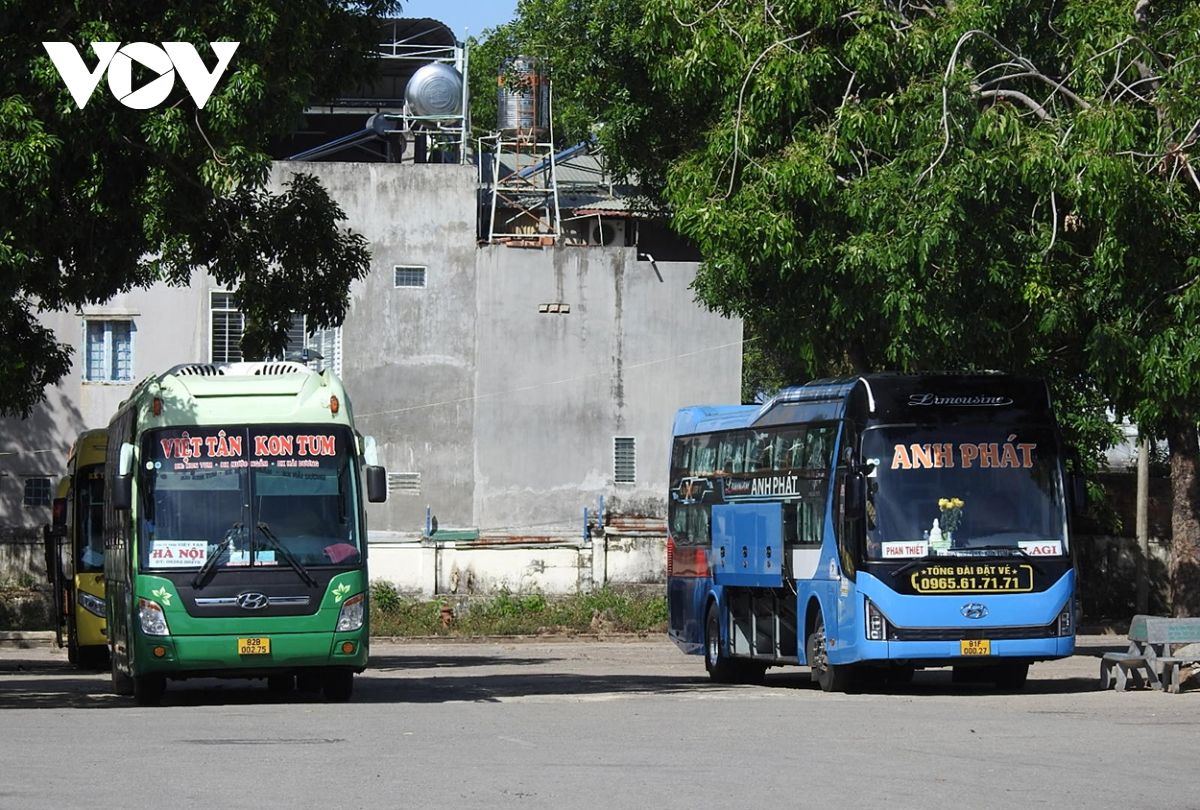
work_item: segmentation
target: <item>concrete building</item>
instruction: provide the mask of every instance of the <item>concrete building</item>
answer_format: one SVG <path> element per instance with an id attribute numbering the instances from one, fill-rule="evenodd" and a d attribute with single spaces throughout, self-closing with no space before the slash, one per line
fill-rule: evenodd
<path id="1" fill-rule="evenodd" d="M 274 168 L 274 183 L 299 170 L 315 173 L 347 212 L 349 224 L 371 242 L 372 270 L 352 291 L 350 312 L 339 334 L 315 336 L 346 382 L 361 431 L 375 436 L 391 479 L 389 502 L 370 507 L 373 540 L 400 549 L 423 535 L 428 508 L 442 527 L 464 527 L 484 536 L 523 537 L 535 542 L 581 535 L 582 510 L 603 500 L 609 515 L 663 516 L 671 417 L 675 409 L 690 402 L 736 402 L 740 392 L 741 324 L 707 311 L 692 300 L 696 263 L 639 261 L 636 246 L 545 246 L 521 248 L 477 242 L 477 170 L 465 165 L 394 163 L 280 163 Z M 85 428 L 103 426 L 137 379 L 183 362 L 235 359 L 240 320 L 229 295 L 200 273 L 187 288 L 152 287 L 79 312 L 51 313 L 43 321 L 76 350 L 76 366 L 28 420 L 0 420 L 0 524 L 7 539 L 32 538 L 48 517 L 48 497 L 74 435 Z M 376 573 L 404 583 L 411 567 L 381 550 L 373 560 Z"/>
<path id="2" fill-rule="evenodd" d="M 314 345 L 348 386 L 359 430 L 375 437 L 389 476 L 389 501 L 369 507 L 373 575 L 422 592 L 506 586 L 570 591 L 612 571 L 634 582 L 660 577 L 671 420 L 678 406 L 739 400 L 742 326 L 698 306 L 690 288 L 699 266 L 663 236 L 663 228 L 632 218 L 619 200 L 577 193 L 556 237 L 488 242 L 487 173 L 464 161 L 447 162 L 433 142 L 406 155 L 395 132 L 378 152 L 322 153 L 320 162 L 278 161 L 270 182 L 277 188 L 298 170 L 316 175 L 344 210 L 349 227 L 367 237 L 372 257 L 370 274 L 353 286 L 345 325 L 307 337 L 298 322 L 294 341 Z M 242 320 L 230 292 L 199 272 L 188 287 L 139 289 L 83 311 L 46 314 L 42 321 L 76 349 L 74 367 L 27 420 L 0 420 L 0 538 L 29 543 L 49 517 L 49 498 L 73 439 L 82 429 L 103 426 L 137 380 L 181 363 L 239 360 Z M 596 513 L 601 500 L 609 534 L 626 563 L 593 554 L 584 537 L 584 508 Z M 343 131 L 360 125 L 370 110 L 333 105 L 311 111 L 312 131 Z M 421 55 L 443 32 L 430 20 L 395 23 L 394 42 L 418 41 Z M 497 546 L 559 550 L 488 559 L 478 555 Z M 446 59 L 461 56 L 450 37 Z M 401 79 L 414 71 L 397 62 Z M 594 517 L 592 535 L 605 537 Z M 428 536 L 434 517 L 441 530 Z"/>

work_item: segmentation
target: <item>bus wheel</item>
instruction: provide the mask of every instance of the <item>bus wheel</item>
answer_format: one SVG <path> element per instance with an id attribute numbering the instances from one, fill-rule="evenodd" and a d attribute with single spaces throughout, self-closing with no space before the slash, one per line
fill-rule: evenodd
<path id="1" fill-rule="evenodd" d="M 132 677 L 133 687 L 133 696 L 138 706 L 156 706 L 160 704 L 166 687 L 166 682 L 164 676 L 152 675 L 142 675 Z"/>
<path id="2" fill-rule="evenodd" d="M 354 680 L 354 673 L 350 671 L 334 671 L 325 675 L 323 682 L 323 692 L 327 702 L 345 702 L 349 700 L 353 692 Z"/>
<path id="3" fill-rule="evenodd" d="M 322 681 L 319 674 L 311 672 L 302 672 L 296 676 L 296 687 L 298 691 L 308 693 L 314 693 L 320 691 L 322 687 Z"/>
<path id="4" fill-rule="evenodd" d="M 806 659 L 811 669 L 812 680 L 818 683 L 824 692 L 846 692 L 850 684 L 852 671 L 850 667 L 845 665 L 834 665 L 828 661 L 825 632 L 822 616 L 818 613 L 813 630 L 809 635 L 806 644 Z"/>
<path id="5" fill-rule="evenodd" d="M 81 669 L 96 670 L 103 670 L 106 666 L 107 649 L 103 647 L 77 648 L 77 664 Z"/>
<path id="6" fill-rule="evenodd" d="M 725 656 L 721 647 L 719 624 L 719 609 L 715 603 L 709 606 L 706 616 L 705 629 L 705 666 L 711 680 L 716 683 L 728 684 L 737 682 L 736 663 Z"/>
<path id="7" fill-rule="evenodd" d="M 110 654 L 111 676 L 113 692 L 117 695 L 124 696 L 128 696 L 134 694 L 134 684 L 130 677 L 126 674 L 119 671 L 115 656 Z"/>
<path id="8" fill-rule="evenodd" d="M 994 670 L 994 680 L 997 688 L 1003 691 L 1020 691 L 1024 689 L 1027 680 L 1029 665 L 1025 663 L 1018 664 L 1007 663 L 995 665 Z"/>
<path id="9" fill-rule="evenodd" d="M 277 696 L 285 696 L 292 692 L 295 686 L 295 677 L 290 674 L 282 674 L 280 675 L 271 675 L 267 677 L 267 685 L 269 692 Z"/>
<path id="10" fill-rule="evenodd" d="M 725 655 L 721 649 L 719 633 L 719 611 L 714 603 L 709 609 L 706 617 L 705 648 L 705 665 L 711 680 L 716 683 L 729 684 L 759 684 L 763 682 L 768 665 L 759 661 L 731 658 Z"/>

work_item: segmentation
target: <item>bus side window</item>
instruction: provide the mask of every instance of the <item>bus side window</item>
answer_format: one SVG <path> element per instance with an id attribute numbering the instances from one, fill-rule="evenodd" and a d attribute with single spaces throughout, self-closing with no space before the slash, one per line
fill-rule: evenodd
<path id="1" fill-rule="evenodd" d="M 745 471 L 749 473 L 772 469 L 774 452 L 774 435 L 764 432 L 755 432 L 752 436 L 749 446 L 748 461 Z"/>

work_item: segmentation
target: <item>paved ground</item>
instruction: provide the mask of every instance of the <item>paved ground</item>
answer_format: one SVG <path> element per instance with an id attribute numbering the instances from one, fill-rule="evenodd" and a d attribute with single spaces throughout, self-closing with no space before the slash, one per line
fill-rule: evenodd
<path id="1" fill-rule="evenodd" d="M 374 643 L 370 673 L 360 679 L 353 703 L 331 706 L 310 695 L 277 701 L 258 683 L 202 681 L 170 685 L 164 707 L 146 710 L 107 693 L 107 675 L 75 672 L 57 650 L 0 650 L 0 809 L 84 807 L 328 808 L 381 807 L 603 807 L 660 808 L 812 806 L 969 807 L 1200 806 L 1200 687 L 1179 694 L 1099 692 L 1099 652 L 1123 646 L 1114 637 L 1084 637 L 1076 658 L 1034 666 L 1026 693 L 1000 696 L 985 686 L 953 685 L 944 671 L 919 673 L 911 688 L 863 695 L 825 695 L 808 683 L 807 670 L 773 670 L 765 686 L 718 687 L 707 684 L 700 659 L 683 655 L 662 639 L 618 642 Z"/>

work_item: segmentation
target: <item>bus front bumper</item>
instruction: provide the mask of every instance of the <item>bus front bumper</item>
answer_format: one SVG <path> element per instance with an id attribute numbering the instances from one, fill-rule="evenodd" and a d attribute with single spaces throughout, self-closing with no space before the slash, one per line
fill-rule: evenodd
<path id="1" fill-rule="evenodd" d="M 139 633 L 135 669 L 138 674 L 160 674 L 169 677 L 195 677 L 208 676 L 257 677 L 270 674 L 329 668 L 348 669 L 358 672 L 365 670 L 369 652 L 368 637 L 364 631 L 334 633 L 330 632 L 280 633 L 257 636 L 256 639 L 269 639 L 270 652 L 239 655 L 239 640 L 247 637 L 231 635 L 146 636 Z"/>
<path id="2" fill-rule="evenodd" d="M 1063 658 L 1074 654 L 1075 636 L 1055 637 L 1016 639 L 974 639 L 968 642 L 957 640 L 915 641 L 861 641 L 859 649 L 861 660 L 868 661 L 874 660 L 923 666 L 986 665 L 1011 661 L 1037 661 Z M 979 641 L 986 641 L 986 653 L 981 652 Z"/>

